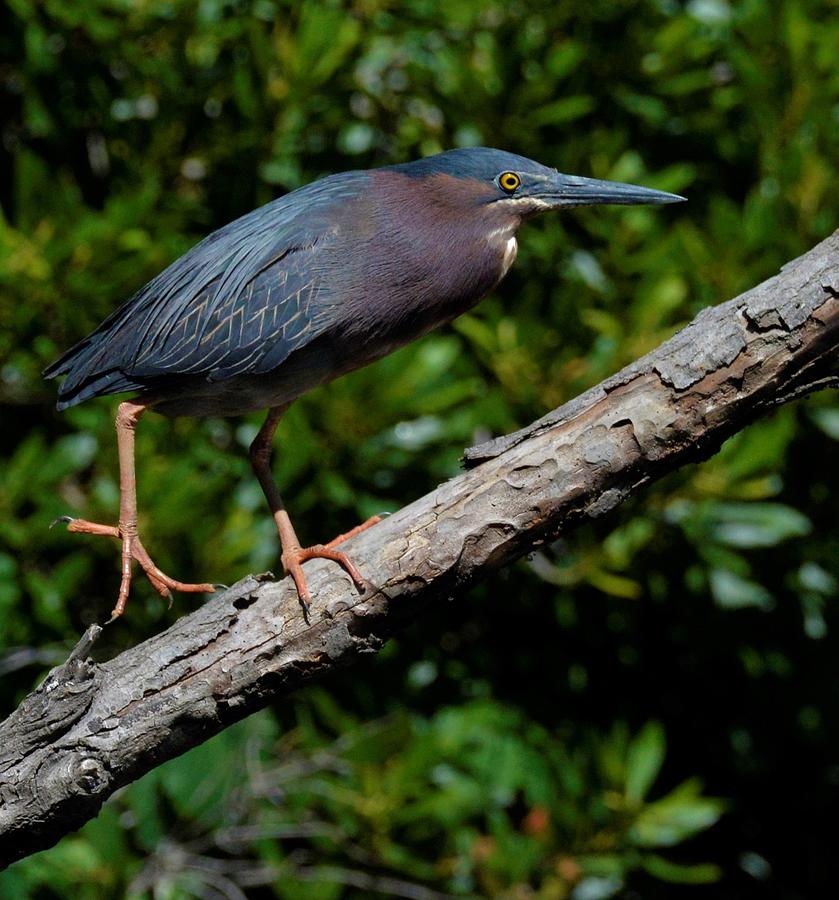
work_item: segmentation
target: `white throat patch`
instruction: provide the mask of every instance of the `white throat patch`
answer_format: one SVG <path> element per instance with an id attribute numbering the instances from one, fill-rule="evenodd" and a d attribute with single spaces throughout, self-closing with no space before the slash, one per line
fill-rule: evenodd
<path id="1" fill-rule="evenodd" d="M 509 227 L 493 229 L 487 236 L 487 242 L 492 246 L 502 249 L 501 276 L 499 277 L 504 277 L 515 260 L 517 253 L 517 240 L 514 230 Z"/>
<path id="2" fill-rule="evenodd" d="M 502 262 L 502 275 L 506 275 L 509 269 L 515 260 L 517 255 L 517 240 L 514 234 L 507 239 Z"/>

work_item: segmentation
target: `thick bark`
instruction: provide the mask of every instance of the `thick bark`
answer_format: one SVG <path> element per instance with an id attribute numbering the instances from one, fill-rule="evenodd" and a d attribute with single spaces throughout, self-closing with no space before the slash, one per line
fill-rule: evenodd
<path id="1" fill-rule="evenodd" d="M 86 658 L 99 626 L 90 628 L 66 664 L 56 669 L 0 728 L 0 863 L 6 864 L 51 844 L 95 815 L 105 800 L 117 789 L 266 704 L 271 699 L 379 649 L 390 631 L 434 599 L 453 595 L 584 520 L 604 515 L 649 480 L 714 452 L 726 438 L 772 406 L 835 382 L 839 329 L 839 231 L 777 275 L 736 299 L 705 311 L 669 341 L 613 377 L 525 429 L 466 452 L 468 470 L 351 541 L 350 555 L 374 584 L 360 597 L 338 566 L 318 560 L 306 565 L 314 600 L 312 625 L 306 625 L 291 582 L 249 576 L 162 633 L 100 665 Z"/>

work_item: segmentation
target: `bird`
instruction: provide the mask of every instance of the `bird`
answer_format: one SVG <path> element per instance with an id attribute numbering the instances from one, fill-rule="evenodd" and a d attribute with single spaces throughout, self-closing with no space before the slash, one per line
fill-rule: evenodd
<path id="1" fill-rule="evenodd" d="M 292 577 L 307 623 L 312 600 L 302 565 L 312 558 L 326 558 L 342 567 L 362 594 L 367 584 L 352 560 L 337 547 L 349 537 L 376 524 L 377 516 L 324 544 L 302 547 L 271 471 L 272 440 L 285 410 L 306 391 L 375 361 L 472 308 L 504 278 L 517 256 L 517 231 L 524 221 L 544 211 L 605 204 L 669 204 L 686 198 L 645 187 L 566 174 L 515 153 L 489 148 L 457 148 L 409 162 L 329 175 L 283 195 L 211 233 L 130 297 L 92 332 L 44 370 L 45 378 L 64 376 L 58 388 L 58 411 L 95 397 L 129 392 L 134 396 L 119 403 L 116 414 L 120 491 L 118 524 L 107 525 L 68 516 L 59 519 L 73 532 L 113 537 L 121 542 L 121 582 L 110 622 L 126 610 L 135 561 L 158 592 L 171 600 L 171 591 L 213 592 L 215 584 L 179 582 L 154 565 L 138 531 L 134 441 L 138 422 L 148 410 L 170 417 L 237 416 L 267 409 L 267 416 L 248 450 L 252 468 L 262 488 L 278 532 L 283 570 Z"/>

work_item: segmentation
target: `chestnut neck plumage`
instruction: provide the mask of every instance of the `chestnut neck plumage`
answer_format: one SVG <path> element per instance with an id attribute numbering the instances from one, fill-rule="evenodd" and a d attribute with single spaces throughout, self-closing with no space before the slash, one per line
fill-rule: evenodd
<path id="1" fill-rule="evenodd" d="M 354 310 L 348 317 L 366 337 L 383 340 L 385 353 L 470 309 L 503 278 L 516 256 L 516 232 L 523 216 L 492 201 L 492 187 L 472 179 L 460 179 L 438 173 L 419 180 L 390 171 L 371 172 L 371 191 L 353 204 L 352 236 L 356 258 L 364 262 L 352 276 L 358 283 L 344 293 Z"/>

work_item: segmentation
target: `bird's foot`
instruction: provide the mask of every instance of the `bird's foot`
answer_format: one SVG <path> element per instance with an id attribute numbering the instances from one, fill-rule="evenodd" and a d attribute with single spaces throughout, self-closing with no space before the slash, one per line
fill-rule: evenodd
<path id="1" fill-rule="evenodd" d="M 348 574 L 359 591 L 363 593 L 365 589 L 365 581 L 356 567 L 345 553 L 331 549 L 326 545 L 319 544 L 304 548 L 298 548 L 283 552 L 281 559 L 285 572 L 293 578 L 306 622 L 310 624 L 311 596 L 302 566 L 304 562 L 314 558 L 321 558 L 331 560 L 339 564 Z"/>
<path id="2" fill-rule="evenodd" d="M 112 612 L 110 622 L 119 617 L 124 611 L 129 595 L 132 578 L 132 564 L 136 559 L 155 590 L 171 604 L 172 598 L 172 591 L 210 593 L 215 592 L 215 585 L 207 583 L 185 583 L 172 578 L 157 567 L 144 547 L 139 536 L 134 529 L 104 525 L 66 516 L 55 521 L 65 523 L 71 532 L 113 537 L 122 541 L 122 577 L 117 602 Z"/>
<path id="3" fill-rule="evenodd" d="M 381 521 L 383 516 L 374 516 L 347 532 L 338 536 L 326 544 L 319 544 L 304 548 L 296 547 L 282 553 L 281 561 L 287 575 L 291 575 L 297 589 L 299 600 L 307 625 L 310 621 L 311 596 L 302 566 L 304 562 L 314 558 L 322 558 L 336 562 L 346 571 L 359 591 L 363 593 L 366 588 L 365 580 L 347 554 L 333 549 L 338 545 Z"/>

